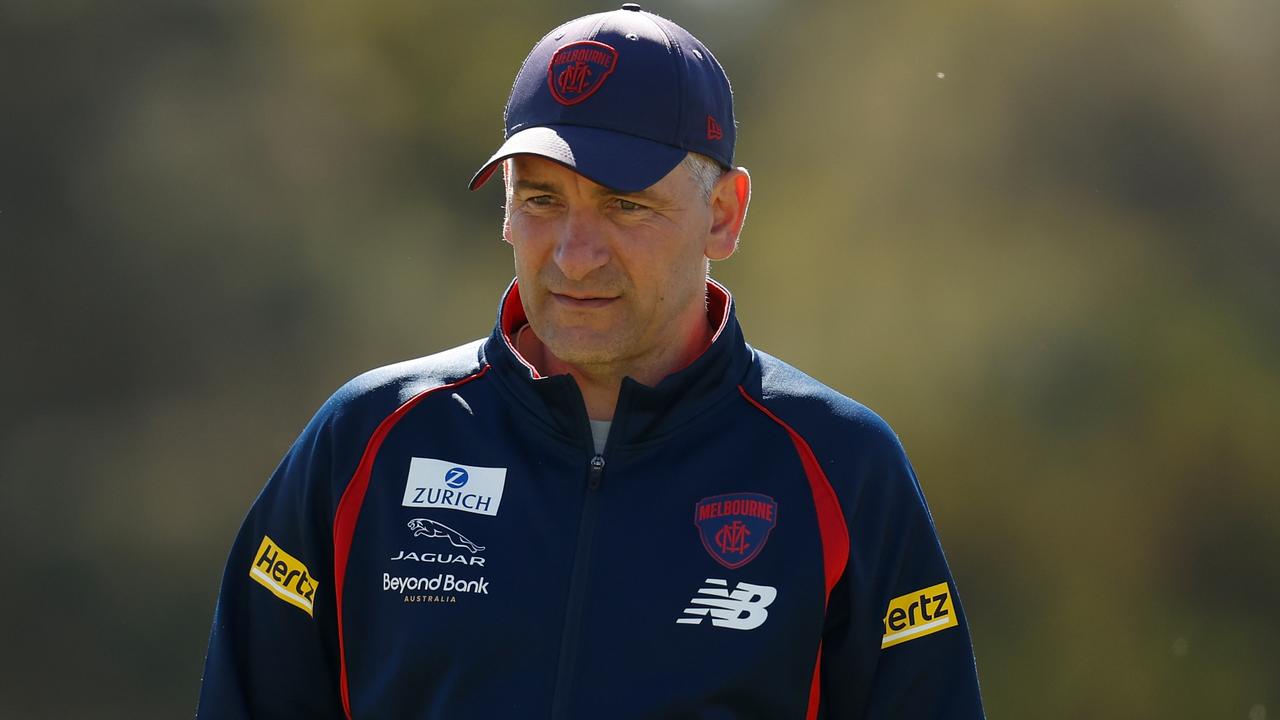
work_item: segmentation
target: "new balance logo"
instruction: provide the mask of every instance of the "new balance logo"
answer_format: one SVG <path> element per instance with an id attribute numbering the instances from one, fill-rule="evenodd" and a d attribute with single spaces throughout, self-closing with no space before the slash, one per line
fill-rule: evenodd
<path id="1" fill-rule="evenodd" d="M 700 624 L 709 617 L 713 626 L 744 630 L 754 629 L 762 625 L 768 617 L 767 607 L 776 599 L 777 591 L 774 587 L 738 582 L 731 592 L 728 588 L 727 580 L 707 578 L 705 584 L 690 601 L 691 606 L 683 611 L 684 615 L 691 616 L 678 618 L 676 622 L 680 624 Z"/>

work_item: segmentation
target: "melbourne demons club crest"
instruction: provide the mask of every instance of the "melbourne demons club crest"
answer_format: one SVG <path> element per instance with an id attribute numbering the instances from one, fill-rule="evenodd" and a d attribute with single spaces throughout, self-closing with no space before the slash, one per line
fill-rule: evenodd
<path id="1" fill-rule="evenodd" d="M 601 87 L 606 79 L 615 69 L 618 57 L 617 51 L 609 45 L 596 41 L 579 41 L 562 46 L 553 55 L 548 68 L 548 84 L 555 100 L 564 105 L 575 105 L 587 99 Z"/>
<path id="2" fill-rule="evenodd" d="M 715 560 L 727 568 L 736 569 L 751 561 L 760 553 L 777 521 L 777 503 L 772 497 L 756 493 L 733 493 L 704 498 L 695 504 L 694 522 L 698 529 L 704 546 Z"/>

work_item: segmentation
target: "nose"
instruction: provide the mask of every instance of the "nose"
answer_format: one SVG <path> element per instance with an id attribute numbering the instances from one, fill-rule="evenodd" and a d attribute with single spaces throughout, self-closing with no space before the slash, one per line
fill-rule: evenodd
<path id="1" fill-rule="evenodd" d="M 598 214 L 588 209 L 574 209 L 567 213 L 558 238 L 554 254 L 554 261 L 566 278 L 576 281 L 583 279 L 595 270 L 607 264 L 610 258 L 609 248 Z"/>

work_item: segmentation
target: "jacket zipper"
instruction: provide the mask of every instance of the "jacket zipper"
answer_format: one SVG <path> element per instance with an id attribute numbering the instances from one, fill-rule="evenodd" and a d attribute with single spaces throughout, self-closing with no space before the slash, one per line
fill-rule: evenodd
<path id="1" fill-rule="evenodd" d="M 578 653 L 582 610 L 586 593 L 588 568 L 598 509 L 599 489 L 602 483 L 605 461 L 603 454 L 596 454 L 589 460 L 586 490 L 577 539 L 577 544 L 562 635 L 551 718 L 558 720 L 570 717 L 573 694 L 573 678 Z"/>

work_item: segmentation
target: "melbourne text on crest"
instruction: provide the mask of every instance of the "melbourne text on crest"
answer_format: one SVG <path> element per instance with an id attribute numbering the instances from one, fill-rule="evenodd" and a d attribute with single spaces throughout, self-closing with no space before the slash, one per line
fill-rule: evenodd
<path id="1" fill-rule="evenodd" d="M 697 509 L 697 521 L 719 517 L 741 515 L 772 522 L 774 513 L 774 504 L 750 498 L 736 498 L 727 500 L 714 500 L 701 505 Z"/>
<path id="2" fill-rule="evenodd" d="M 615 59 L 609 54 L 601 50 L 590 48 L 579 48 L 565 49 L 556 53 L 551 62 L 552 66 L 574 62 L 593 63 L 609 67 Z"/>

